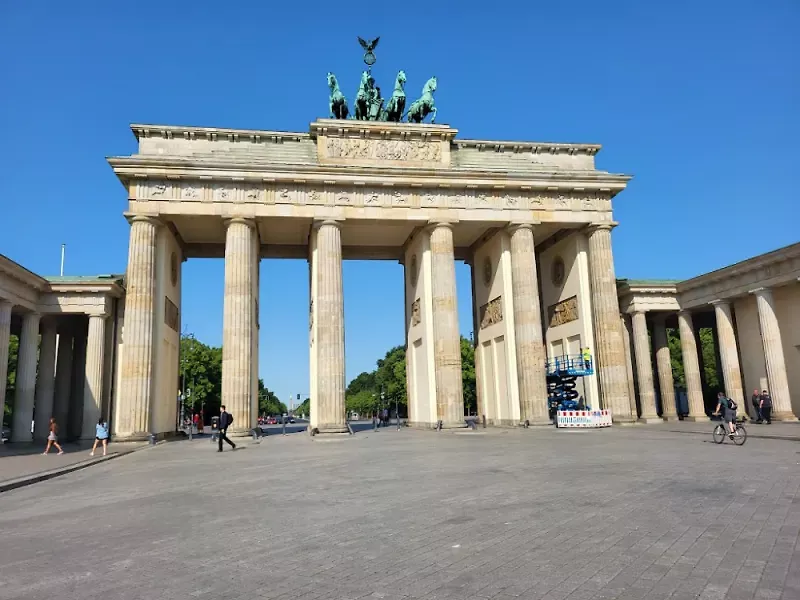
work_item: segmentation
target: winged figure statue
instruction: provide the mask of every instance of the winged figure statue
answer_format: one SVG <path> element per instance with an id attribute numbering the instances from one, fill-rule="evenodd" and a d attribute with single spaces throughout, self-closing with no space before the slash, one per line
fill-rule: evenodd
<path id="1" fill-rule="evenodd" d="M 370 68 L 376 62 L 376 58 L 373 52 L 375 48 L 378 44 L 380 37 L 377 37 L 371 40 L 365 40 L 358 36 L 358 40 L 361 46 L 364 48 L 365 52 L 363 59 L 365 63 Z"/>

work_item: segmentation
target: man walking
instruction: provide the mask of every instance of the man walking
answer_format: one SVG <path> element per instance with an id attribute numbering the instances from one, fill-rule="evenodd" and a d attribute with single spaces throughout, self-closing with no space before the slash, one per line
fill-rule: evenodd
<path id="1" fill-rule="evenodd" d="M 752 396 L 751 401 L 754 411 L 756 415 L 756 423 L 763 423 L 763 418 L 760 405 L 761 403 L 761 397 L 759 393 L 758 389 L 755 389 Z"/>
<path id="2" fill-rule="evenodd" d="M 228 439 L 226 433 L 228 427 L 233 423 L 233 418 L 231 414 L 226 412 L 226 406 L 222 404 L 219 420 L 218 445 L 218 452 L 223 452 L 223 440 L 229 444 L 234 450 L 236 446 L 232 441 Z"/>
<path id="3" fill-rule="evenodd" d="M 760 410 L 764 420 L 766 420 L 767 424 L 771 424 L 771 419 L 772 401 L 770 396 L 767 391 L 768 390 L 763 390 L 760 399 Z"/>

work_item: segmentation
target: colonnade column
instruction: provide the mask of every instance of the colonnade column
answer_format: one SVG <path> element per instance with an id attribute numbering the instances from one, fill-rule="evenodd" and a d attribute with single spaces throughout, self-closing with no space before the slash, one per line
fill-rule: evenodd
<path id="1" fill-rule="evenodd" d="M 747 415 L 747 404 L 744 393 L 735 332 L 732 320 L 730 302 L 721 300 L 710 302 L 714 307 L 716 321 L 717 341 L 726 395 L 737 403 L 740 414 Z"/>
<path id="2" fill-rule="evenodd" d="M 650 345 L 645 312 L 637 311 L 632 316 L 633 325 L 635 353 L 639 388 L 639 395 L 642 414 L 639 421 L 646 423 L 661 422 L 656 409 L 654 381 Z"/>
<path id="3" fill-rule="evenodd" d="M 121 439 L 144 439 L 150 434 L 153 391 L 152 379 L 153 369 L 155 296 L 157 231 L 160 223 L 157 219 L 147 216 L 135 216 L 130 219 L 131 226 L 128 264 L 126 274 L 126 292 L 123 334 L 123 348 L 120 367 L 120 388 L 114 412 L 114 437 Z"/>
<path id="4" fill-rule="evenodd" d="M 11 315 L 12 303 L 4 300 L 0 300 L 0 426 L 2 423 L 2 416 L 4 415 L 7 378 L 8 356 L 9 350 Z"/>
<path id="5" fill-rule="evenodd" d="M 317 223 L 314 272 L 316 277 L 315 294 L 316 329 L 315 350 L 317 354 L 316 367 L 316 383 L 317 405 L 316 428 L 321 433 L 348 433 L 345 415 L 345 356 L 344 311 L 342 268 L 342 248 L 340 223 L 334 220 L 325 220 Z"/>
<path id="6" fill-rule="evenodd" d="M 86 353 L 82 424 L 81 439 L 93 439 L 96 431 L 95 427 L 101 414 L 102 404 L 105 333 L 106 314 L 95 315 L 91 314 L 89 318 Z"/>
<path id="7" fill-rule="evenodd" d="M 656 359 L 662 408 L 662 418 L 666 421 L 678 420 L 671 360 L 666 327 L 666 315 L 660 314 L 655 316 L 653 332 Z"/>
<path id="8" fill-rule="evenodd" d="M 633 353 L 631 344 L 630 323 L 630 318 L 625 314 L 621 314 L 620 318 L 622 335 L 625 354 L 626 368 L 626 372 L 628 380 L 628 391 L 630 403 L 631 414 L 634 418 L 638 416 L 636 401 L 634 373 L 633 368 Z"/>
<path id="9" fill-rule="evenodd" d="M 510 244 L 515 341 L 517 365 L 517 374 L 520 402 L 520 416 L 522 421 L 527 421 L 532 425 L 552 425 L 548 415 L 545 364 L 545 353 L 543 339 L 533 229 L 532 224 L 515 224 L 510 227 Z"/>
<path id="10" fill-rule="evenodd" d="M 41 341 L 39 357 L 38 375 L 35 388 L 34 413 L 34 438 L 38 441 L 43 441 L 47 439 L 49 431 L 49 420 L 53 415 L 55 377 L 56 345 L 57 328 L 54 319 L 45 317 L 41 322 Z M 65 424 L 57 422 L 60 428 Z"/>
<path id="11" fill-rule="evenodd" d="M 682 351 L 684 371 L 687 389 L 689 414 L 686 420 L 693 421 L 708 421 L 709 419 L 705 412 L 698 356 L 698 351 L 691 314 L 687 311 L 680 311 L 678 315 L 679 331 Z"/>
<path id="12" fill-rule="evenodd" d="M 625 354 L 619 316 L 619 307 L 611 246 L 611 230 L 614 224 L 610 223 L 591 225 L 588 230 L 589 260 L 589 272 L 592 295 L 591 301 L 592 307 L 596 354 L 595 366 L 599 376 L 602 408 L 611 410 L 614 422 L 629 423 L 634 421 L 631 410 L 625 361 Z"/>
<path id="13" fill-rule="evenodd" d="M 465 427 L 464 414 L 461 357 L 457 307 L 457 296 L 455 276 L 453 232 L 451 223 L 437 222 L 430 226 L 431 275 L 432 289 L 435 383 L 436 387 L 437 417 L 445 428 Z"/>
<path id="14" fill-rule="evenodd" d="M 255 424 L 251 422 L 253 402 L 257 402 L 252 393 L 252 379 L 255 374 L 252 358 L 252 342 L 256 326 L 253 309 L 254 299 L 254 265 L 258 260 L 255 242 L 256 237 L 255 222 L 251 219 L 233 218 L 226 221 L 225 268 L 223 332 L 222 389 L 222 403 L 233 417 L 232 433 L 246 432 Z"/>
<path id="15" fill-rule="evenodd" d="M 69 416 L 71 388 L 72 386 L 72 376 L 73 334 L 71 330 L 67 331 L 61 330 L 59 334 L 56 368 L 55 383 L 55 396 L 53 410 L 53 415 L 60 427 L 67 427 Z"/>
<path id="16" fill-rule="evenodd" d="M 756 295 L 761 334 L 765 357 L 767 376 L 769 384 L 769 392 L 773 402 L 772 418 L 781 421 L 797 421 L 796 417 L 792 411 L 781 334 L 776 314 L 772 292 L 769 288 L 760 288 L 751 292 Z"/>
<path id="17" fill-rule="evenodd" d="M 36 313 L 27 313 L 23 318 L 22 328 L 19 343 L 12 431 L 12 442 L 28 442 L 32 441 L 31 426 L 33 415 L 37 367 L 37 350 L 39 334 L 40 314 Z"/>

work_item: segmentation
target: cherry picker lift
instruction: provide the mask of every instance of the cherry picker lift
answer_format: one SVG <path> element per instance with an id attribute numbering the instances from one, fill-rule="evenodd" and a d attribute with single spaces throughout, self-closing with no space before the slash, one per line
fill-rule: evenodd
<path id="1" fill-rule="evenodd" d="M 564 355 L 547 360 L 547 378 L 549 414 L 551 419 L 555 417 L 556 411 L 571 410 L 582 410 L 591 411 L 591 406 L 579 406 L 579 394 L 575 388 L 577 378 L 594 374 L 594 366 L 592 357 L 588 353 L 577 355 Z"/>

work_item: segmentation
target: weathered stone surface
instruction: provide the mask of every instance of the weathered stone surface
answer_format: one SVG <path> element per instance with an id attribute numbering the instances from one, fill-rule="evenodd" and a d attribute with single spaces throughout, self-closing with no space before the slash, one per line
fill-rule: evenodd
<path id="1" fill-rule="evenodd" d="M 785 421 L 796 421 L 797 418 L 792 411 L 781 332 L 775 310 L 773 295 L 771 290 L 767 288 L 762 288 L 752 291 L 756 295 L 761 334 L 765 357 L 769 390 L 773 403 L 772 417 L 776 420 Z"/>
<path id="2" fill-rule="evenodd" d="M 90 440 L 95 438 L 96 431 L 95 427 L 101 415 L 102 407 L 102 401 L 106 315 L 90 315 L 89 320 L 84 378 L 85 377 L 83 401 L 82 429 L 80 438 Z"/>
<path id="3" fill-rule="evenodd" d="M 28 442 L 32 440 L 31 427 L 33 418 L 37 365 L 37 349 L 39 338 L 40 315 L 36 313 L 28 313 L 23 317 L 21 336 L 20 334 L 17 370 L 16 375 L 12 435 L 12 442 Z"/>
<path id="4" fill-rule="evenodd" d="M 734 330 L 730 303 L 726 301 L 717 301 L 712 303 L 714 307 L 717 328 L 717 342 L 719 346 L 720 359 L 726 395 L 737 403 L 740 414 L 747 415 L 747 405 L 744 394 L 737 346 L 736 335 Z"/>
<path id="5" fill-rule="evenodd" d="M 8 361 L 10 337 L 10 331 L 12 303 L 4 300 L 0 300 L 0 415 L 4 415 L 6 394 L 7 378 Z"/>
<path id="6" fill-rule="evenodd" d="M 705 412 L 698 354 L 698 350 L 691 313 L 687 311 L 682 311 L 678 313 L 679 332 L 681 344 L 685 379 L 686 381 L 689 410 L 688 420 L 695 421 L 708 421 L 709 419 Z"/>
<path id="7" fill-rule="evenodd" d="M 646 423 L 660 421 L 656 411 L 654 382 L 650 345 L 645 312 L 635 312 L 632 319 L 634 335 L 634 342 L 639 389 L 639 397 L 642 414 L 639 420 Z"/>
<path id="8" fill-rule="evenodd" d="M 47 439 L 49 431 L 49 420 L 53 414 L 56 356 L 56 341 L 57 331 L 55 319 L 47 318 L 40 321 L 41 339 L 34 405 L 34 439 L 41 442 Z"/>
<path id="9" fill-rule="evenodd" d="M 654 341 L 658 374 L 662 406 L 662 418 L 666 421 L 673 421 L 678 419 L 673 376 L 665 320 L 665 315 L 656 315 L 654 319 Z"/>

